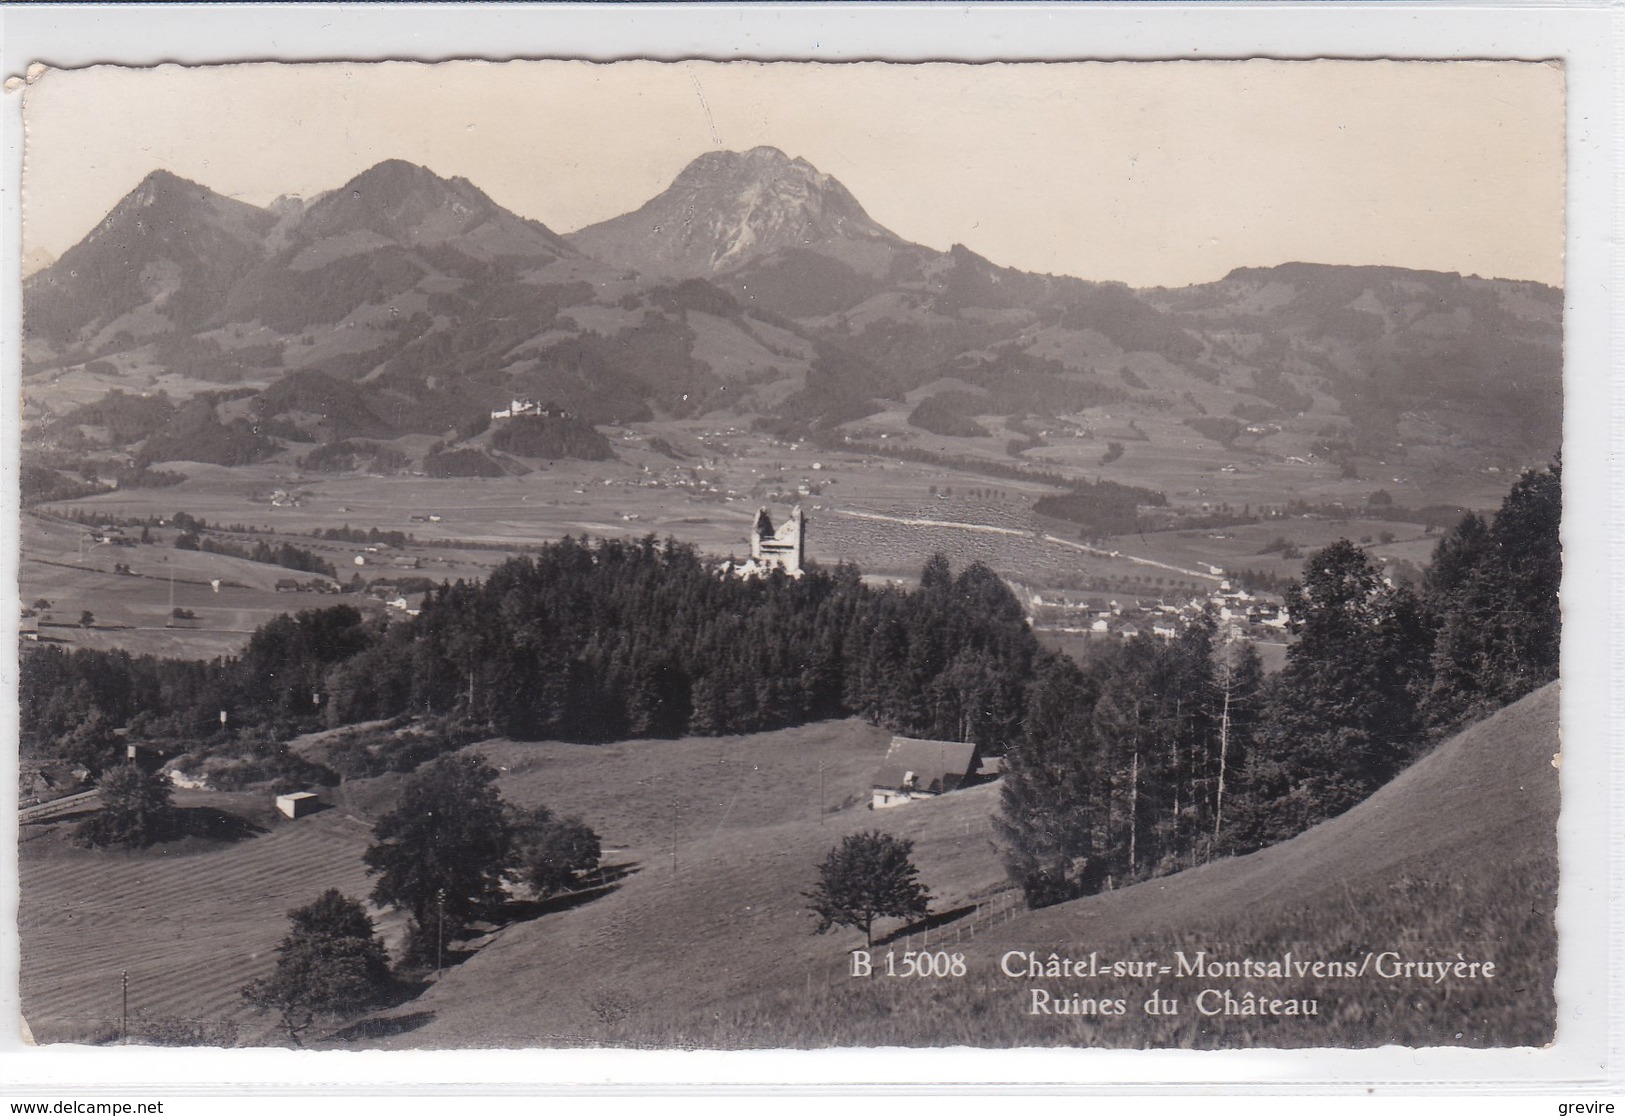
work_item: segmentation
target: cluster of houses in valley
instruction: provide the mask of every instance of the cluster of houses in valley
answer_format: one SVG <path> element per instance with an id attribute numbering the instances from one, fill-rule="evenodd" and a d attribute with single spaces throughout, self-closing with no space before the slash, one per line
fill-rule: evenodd
<path id="1" fill-rule="evenodd" d="M 123 528 L 115 525 L 96 528 L 86 532 L 84 537 L 97 545 L 108 545 L 120 547 L 132 548 L 138 545 L 137 539 L 126 534 Z"/>
<path id="2" fill-rule="evenodd" d="M 282 489 L 274 489 L 268 497 L 251 496 L 250 499 L 254 502 L 268 502 L 272 507 L 285 508 L 298 508 L 303 506 L 303 500 L 306 493 Z"/>
<path id="3" fill-rule="evenodd" d="M 759 498 L 778 501 L 821 496 L 826 483 L 834 483 L 832 479 L 823 479 L 804 475 L 794 482 L 784 477 L 756 482 L 748 493 L 727 485 L 727 478 L 718 464 L 713 461 L 691 465 L 675 465 L 658 470 L 644 464 L 638 476 L 625 480 L 606 479 L 603 483 L 632 488 L 682 491 L 694 498 L 718 502 L 730 502 Z M 818 471 L 824 467 L 820 463 L 814 463 L 811 470 Z"/>
<path id="4" fill-rule="evenodd" d="M 1047 590 L 1033 591 L 1028 595 L 1028 611 L 1035 627 L 1125 639 L 1140 635 L 1169 639 L 1176 638 L 1192 620 L 1211 607 L 1218 622 L 1220 638 L 1231 639 L 1246 636 L 1279 638 L 1286 630 L 1289 618 L 1282 599 L 1275 594 L 1255 593 L 1222 579 L 1210 593 L 1179 601 L 1125 597 L 1112 598 L 1098 593 L 1079 593 Z"/>

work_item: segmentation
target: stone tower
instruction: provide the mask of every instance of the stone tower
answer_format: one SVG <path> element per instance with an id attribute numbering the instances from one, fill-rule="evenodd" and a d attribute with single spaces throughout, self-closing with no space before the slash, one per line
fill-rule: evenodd
<path id="1" fill-rule="evenodd" d="M 775 530 L 767 508 L 761 508 L 756 516 L 750 538 L 751 556 L 757 567 L 764 572 L 776 568 L 781 569 L 791 576 L 799 576 L 802 571 L 805 549 L 805 518 L 801 507 L 797 505 L 783 524 Z"/>

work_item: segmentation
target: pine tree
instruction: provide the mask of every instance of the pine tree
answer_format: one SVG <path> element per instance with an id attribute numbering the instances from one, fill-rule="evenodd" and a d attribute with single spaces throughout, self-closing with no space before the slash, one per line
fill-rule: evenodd
<path id="1" fill-rule="evenodd" d="M 1236 797 L 1234 787 L 1241 783 L 1240 775 L 1247 768 L 1264 685 L 1264 673 L 1261 659 L 1253 643 L 1243 642 L 1218 662 L 1215 674 L 1215 683 L 1220 704 L 1217 720 L 1217 753 L 1215 759 L 1212 838 L 1214 846 L 1222 848 L 1226 845 L 1226 796 Z"/>
<path id="2" fill-rule="evenodd" d="M 1422 742 L 1418 696 L 1427 679 L 1431 639 L 1418 600 L 1406 590 L 1389 587 L 1364 552 L 1344 538 L 1313 554 L 1306 562 L 1303 582 L 1289 585 L 1286 597 L 1296 641 L 1288 650 L 1287 663 L 1273 692 L 1261 774 L 1272 761 L 1286 765 L 1276 773 L 1297 786 L 1299 809 L 1284 809 L 1280 824 L 1297 828 L 1346 811 L 1396 774 L 1416 754 Z"/>
<path id="3" fill-rule="evenodd" d="M 1557 677 L 1561 622 L 1558 594 L 1562 571 L 1560 462 L 1547 471 L 1523 473 L 1489 525 L 1475 515 L 1466 516 L 1439 543 L 1424 584 L 1426 605 L 1438 633 L 1431 660 L 1432 677 L 1425 701 L 1426 720 L 1437 736 L 1503 706 Z"/>
<path id="4" fill-rule="evenodd" d="M 1002 839 L 1006 870 L 1021 888 L 1030 907 L 1045 906 L 1097 888 L 1105 867 L 1096 844 L 1108 804 L 1109 782 L 1102 776 L 1100 750 L 1089 715 L 1096 695 L 1089 681 L 1071 660 L 1055 653 L 1040 656 L 1028 693 L 1022 733 L 1006 753 L 1006 770 L 1000 786 L 1001 810 L 994 823 Z"/>

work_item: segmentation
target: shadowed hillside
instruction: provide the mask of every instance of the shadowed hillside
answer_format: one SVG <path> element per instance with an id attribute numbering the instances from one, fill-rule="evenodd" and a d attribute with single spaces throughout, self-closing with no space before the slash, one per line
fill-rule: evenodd
<path id="1" fill-rule="evenodd" d="M 1550 685 L 1443 744 L 1366 802 L 1280 846 L 1110 893 L 1026 913 L 1005 877 L 990 822 L 999 794 L 987 785 L 881 812 L 867 810 L 869 777 L 885 753 L 885 733 L 851 720 L 754 735 L 592 746 L 491 741 L 473 746 L 501 770 L 505 798 L 580 814 L 603 835 L 608 885 L 459 942 L 459 960 L 420 996 L 347 1035 L 362 1046 L 523 1046 L 588 1044 L 744 1047 L 855 1045 L 1354 1046 L 1382 1044 L 1539 1045 L 1554 1031 L 1557 688 Z M 234 989 L 269 964 L 282 910 L 322 883 L 362 897 L 371 887 L 359 860 L 368 816 L 388 807 L 398 776 L 349 784 L 330 811 L 294 824 L 272 819 L 265 799 L 254 813 L 272 832 L 237 844 L 189 846 L 148 865 L 134 915 L 114 885 L 143 860 L 70 848 L 30 828 L 23 854 L 25 1001 L 35 1031 L 55 1039 L 112 1034 L 120 968 L 130 969 L 133 1002 L 143 1014 L 243 1029 L 244 1041 L 268 1041 L 270 1023 L 246 1011 Z M 822 855 L 846 834 L 876 827 L 910 840 L 935 913 L 926 925 L 882 920 L 875 955 L 922 948 L 965 956 L 964 977 L 852 979 L 848 954 L 862 939 L 848 930 L 817 937 L 804 897 Z M 1490 980 L 1264 979 L 1182 976 L 1011 979 L 997 968 L 1007 952 L 1111 960 L 1192 958 L 1361 962 L 1366 953 L 1496 963 Z M 1204 987 L 1318 1002 L 1313 1017 L 1205 1018 L 1190 1007 Z M 194 949 L 186 981 L 158 980 L 180 899 L 203 881 L 211 890 L 179 931 Z M 1123 998 L 1129 1011 L 1119 1018 L 1030 1015 L 1034 986 L 1059 997 Z M 1153 989 L 1182 1003 L 1182 1014 L 1155 1019 L 1139 1011 Z"/>
<path id="2" fill-rule="evenodd" d="M 436 1021 L 401 1044 L 457 1044 L 459 1034 L 487 1034 L 503 1045 L 566 1041 L 714 1046 L 947 1045 L 1224 1046 L 1539 1045 L 1554 1034 L 1555 937 L 1558 689 L 1551 685 L 1444 743 L 1368 801 L 1280 846 L 1104 895 L 989 922 L 969 916 L 974 936 L 950 923 L 937 932 L 932 948 L 965 954 L 968 972 L 961 980 L 852 979 L 843 973 L 843 951 L 857 942 L 796 935 L 792 914 L 805 879 L 791 868 L 855 823 L 818 829 L 788 823 L 728 842 L 737 860 L 696 863 L 686 888 L 650 874 L 620 895 L 584 907 L 468 963 L 417 1005 L 436 1008 Z M 1279 960 L 1287 950 L 1301 961 L 1370 961 L 1365 977 L 1268 979 L 1156 974 L 1148 978 L 1012 979 L 998 971 L 1000 958 L 1011 950 L 1047 957 L 1151 958 L 1176 967 L 1175 950 L 1211 961 Z M 866 818 L 919 841 L 922 878 L 936 890 L 996 855 L 971 814 L 993 806 L 993 795 L 972 791 Z M 1316 1015 L 1278 1018 L 1203 1016 L 1193 1001 L 1206 988 L 1317 1003 Z M 1491 978 L 1387 979 L 1372 975 L 1380 953 L 1386 968 L 1411 960 L 1493 961 Z M 1122 998 L 1129 1010 L 1120 1018 L 1030 1014 L 1034 986 L 1054 997 Z M 493 1025 L 494 983 L 502 973 L 535 985 L 535 1007 L 503 997 L 503 1026 Z M 779 966 L 763 965 L 750 911 L 777 912 Z M 622 934 L 631 917 L 643 928 L 688 924 L 705 928 L 700 939 L 681 951 L 651 930 Z M 1153 990 L 1181 1001 L 1180 1015 L 1148 1018 L 1140 1007 Z M 955 893 L 933 909 L 993 899 Z M 657 972 L 662 994 L 650 996 L 646 975 Z M 896 950 L 926 945 L 919 934 Z"/>

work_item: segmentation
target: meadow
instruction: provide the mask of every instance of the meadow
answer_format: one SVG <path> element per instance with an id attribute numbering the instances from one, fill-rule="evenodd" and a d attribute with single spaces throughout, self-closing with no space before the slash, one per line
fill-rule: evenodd
<path id="1" fill-rule="evenodd" d="M 274 1041 L 272 1021 L 257 1019 L 240 999 L 239 987 L 275 966 L 274 948 L 286 930 L 286 913 L 331 886 L 358 897 L 369 889 L 360 857 L 370 825 L 350 810 L 335 808 L 292 822 L 271 810 L 271 795 L 178 791 L 174 800 L 183 808 L 220 810 L 246 820 L 262 832 L 231 843 L 192 837 L 140 852 L 80 849 L 65 841 L 74 818 L 21 828 L 19 852 L 21 995 L 27 1024 L 36 1042 L 105 1042 L 117 1038 L 121 1022 L 121 973 L 128 973 L 130 1018 L 146 1026 L 156 1023 L 202 1027 L 215 1034 L 236 1033 L 243 1042 Z"/>
<path id="2" fill-rule="evenodd" d="M 26 608 L 42 600 L 50 603 L 33 619 L 40 640 L 100 649 L 124 648 L 135 652 L 187 658 L 210 658 L 240 650 L 256 627 L 291 609 L 335 601 L 333 597 L 275 592 L 278 579 L 293 577 L 308 581 L 312 576 L 225 555 L 174 549 L 166 537 L 157 545 L 129 547 L 87 546 L 79 525 L 36 516 L 24 516 L 18 578 L 20 598 Z M 173 622 L 172 609 L 189 610 L 195 618 Z M 79 623 L 83 611 L 93 613 L 89 628 Z M 114 573 L 115 565 L 127 566 L 129 573 Z"/>
<path id="3" fill-rule="evenodd" d="M 1362 805 L 1278 846 L 1101 895 L 993 921 L 969 940 L 935 945 L 967 956 L 964 979 L 848 979 L 763 990 L 742 1001 L 645 1030 L 635 1023 L 600 1033 L 604 1039 L 717 1047 L 940 1045 L 1228 1048 L 1397 1045 L 1538 1046 L 1552 1040 L 1555 1021 L 1558 778 L 1550 759 L 1557 747 L 1558 690 L 1553 684 L 1443 744 Z M 1359 977 L 1276 979 L 1180 974 L 1176 952 L 1218 960 L 1344 961 L 1367 967 Z M 1173 974 L 1013 979 L 999 965 L 1011 951 L 1040 958 L 1148 959 L 1174 968 Z M 1209 988 L 1234 996 L 1315 1001 L 1314 1016 L 1203 1015 L 1196 999 Z M 1398 962 L 1426 959 L 1492 961 L 1493 976 L 1452 974 L 1444 980 L 1382 978 Z M 1060 1001 L 1072 995 L 1125 1002 L 1124 1016 L 1034 1014 L 1035 986 Z M 1144 1005 L 1152 996 L 1180 1003 L 1179 1011 L 1147 1015 Z"/>
<path id="4" fill-rule="evenodd" d="M 469 746 L 499 769 L 505 799 L 580 815 L 601 834 L 609 884 L 506 924 L 479 926 L 422 994 L 363 1025 L 317 1039 L 319 1045 L 409 1047 L 605 1045 L 745 1047 L 909 1044 L 1163 1046 L 1446 1044 L 1489 1046 L 1545 1042 L 1553 1027 L 1557 689 L 1549 687 L 1443 744 L 1358 808 L 1274 848 L 1043 910 L 1025 911 L 1004 876 L 993 826 L 999 787 L 990 784 L 879 813 L 868 809 L 869 777 L 885 752 L 887 734 L 851 719 L 750 736 L 583 745 L 489 741 Z M 360 861 L 372 818 L 392 806 L 402 776 L 352 782 L 326 795 L 333 808 L 291 823 L 272 814 L 268 794 L 181 793 L 181 803 L 233 812 L 264 831 L 235 842 L 186 841 L 135 854 L 71 848 L 61 821 L 23 827 L 21 850 L 23 993 L 27 1021 L 39 1041 L 108 1040 L 116 1034 L 120 971 L 129 971 L 132 1016 L 201 1022 L 250 1043 L 278 1040 L 272 1022 L 249 1012 L 235 989 L 270 968 L 286 911 L 331 885 L 359 898 L 371 890 Z M 935 916 L 913 927 L 883 922 L 878 950 L 962 953 L 967 975 L 948 979 L 852 978 L 848 952 L 862 943 L 850 929 L 817 936 L 804 899 L 822 855 L 846 834 L 876 827 L 910 839 Z M 1133 1010 L 1125 1018 L 1033 1016 L 1027 1011 L 1034 982 L 1001 974 L 997 961 L 1010 950 L 1108 959 L 1186 956 L 1360 960 L 1367 952 L 1496 961 L 1496 978 L 1435 983 L 1358 979 L 1255 982 L 1161 976 L 1042 981 L 1055 994 L 1125 999 Z M 1191 1011 L 1191 998 L 1205 986 L 1317 1000 L 1319 1014 L 1306 1018 L 1208 1018 Z M 1139 1008 L 1154 990 L 1185 1005 L 1178 1015 L 1146 1016 Z M 399 941 L 401 917 L 383 916 L 386 940 Z"/>
<path id="5" fill-rule="evenodd" d="M 290 542 L 333 564 L 342 583 L 358 572 L 368 580 L 417 575 L 438 582 L 482 578 L 512 550 L 565 537 L 674 537 L 715 555 L 746 555 L 752 518 L 763 505 L 778 519 L 799 502 L 809 517 L 809 557 L 822 563 L 857 562 L 867 574 L 909 581 L 935 551 L 945 553 L 957 569 L 978 560 L 1031 587 L 1078 587 L 1105 582 L 1145 593 L 1202 587 L 1206 580 L 1078 549 L 1069 527 L 1033 516 L 1031 506 L 1051 488 L 1034 482 L 1001 480 L 909 462 L 824 451 L 733 428 L 694 423 L 611 429 L 618 458 L 607 462 L 558 461 L 521 477 L 436 479 L 417 476 L 322 475 L 303 472 L 287 459 L 234 468 L 175 462 L 188 479 L 169 488 L 125 489 L 44 508 L 23 517 L 20 578 L 24 601 L 49 600 L 51 616 L 41 637 L 88 647 L 113 647 L 183 657 L 211 657 L 238 651 L 254 628 L 279 613 L 335 603 L 334 597 L 274 592 L 277 581 L 310 576 L 229 556 L 173 549 L 174 530 L 155 528 L 152 546 L 89 545 L 68 513 L 163 520 L 181 510 L 212 525 L 252 527 L 254 535 L 215 531 L 215 537 L 240 544 Z M 345 528 L 411 534 L 418 545 L 379 549 L 312 538 L 312 531 Z M 999 528 L 1004 534 L 912 523 L 923 518 Z M 174 606 L 197 614 L 183 625 L 170 625 L 170 577 L 174 577 Z M 76 624 L 83 609 L 96 617 L 90 629 Z M 1060 542 L 1035 537 L 1053 531 Z"/>
<path id="6" fill-rule="evenodd" d="M 914 858 L 939 910 L 971 918 L 979 907 L 1009 905 L 1009 887 L 994 848 L 991 821 L 998 788 L 984 786 L 886 812 L 868 810 L 870 776 L 884 755 L 886 735 L 849 720 L 748 737 L 629 744 L 574 750 L 558 745 L 478 745 L 474 748 L 508 770 L 501 781 L 505 798 L 579 811 L 611 847 L 605 862 L 631 871 L 608 895 L 502 929 L 415 1001 L 385 1016 L 403 1021 L 399 1033 L 378 1039 L 383 1047 L 533 1046 L 663 1041 L 665 1021 L 721 1015 L 729 1005 L 764 988 L 805 990 L 839 980 L 849 947 L 862 941 L 851 929 L 819 936 L 802 894 L 814 884 L 817 863 L 845 834 L 877 827 L 915 841 Z M 901 926 L 888 920 L 877 929 L 889 934 Z"/>
<path id="7" fill-rule="evenodd" d="M 1114 537 L 1108 546 L 1171 564 L 1200 568 L 1207 562 L 1229 571 L 1248 569 L 1285 578 L 1297 577 L 1302 570 L 1303 557 L 1343 537 L 1362 545 L 1374 558 L 1410 562 L 1420 570 L 1429 563 L 1440 532 L 1429 532 L 1417 524 L 1375 519 L 1326 519 L 1303 516 L 1267 518 L 1256 523 L 1212 528 L 1153 531 Z M 1299 557 L 1286 558 L 1274 544 L 1283 539 L 1298 548 Z M 1389 543 L 1380 542 L 1386 532 L 1394 539 Z"/>
<path id="8" fill-rule="evenodd" d="M 737 939 L 718 930 L 734 920 L 818 964 L 828 959 L 830 939 L 800 942 L 811 925 L 798 897 L 827 846 L 868 820 L 869 779 L 890 736 L 858 721 L 836 721 L 751 736 L 639 742 L 601 746 L 490 741 L 470 746 L 498 767 L 505 799 L 581 815 L 604 839 L 606 867 L 631 873 L 615 893 L 585 906 L 503 926 L 482 926 L 440 984 L 385 1018 L 449 1014 L 430 1034 L 436 1045 L 465 1045 L 469 1028 L 481 1028 L 489 1043 L 521 1026 L 531 1035 L 563 1038 L 597 1017 L 592 1005 L 634 995 L 647 970 L 663 969 L 672 953 L 734 952 Z M 235 1030 L 243 1043 L 278 1042 L 274 1021 L 255 1015 L 236 995 L 242 984 L 271 970 L 287 912 L 331 886 L 360 899 L 372 890 L 361 860 L 373 819 L 393 807 L 403 776 L 385 775 L 321 792 L 331 807 L 293 822 L 274 813 L 269 792 L 177 791 L 177 806 L 234 813 L 261 831 L 231 843 L 190 838 L 140 852 L 80 849 L 66 841 L 74 815 L 22 828 L 20 931 L 25 1015 L 37 1041 L 105 1041 L 117 1035 L 121 971 L 129 973 L 132 1016 Z M 986 788 L 952 803 L 948 822 L 927 828 L 920 854 L 941 876 L 959 875 L 951 849 L 974 835 L 985 843 L 990 799 Z M 568 997 L 524 995 L 530 976 L 562 960 L 565 975 L 579 982 Z M 620 942 L 621 950 L 592 947 L 601 964 L 582 966 L 565 946 L 585 925 L 596 942 Z M 1002 873 L 991 860 L 948 894 L 1003 887 Z M 376 911 L 388 942 L 397 944 L 404 924 L 400 914 Z M 738 993 L 764 978 L 758 965 L 718 986 Z M 669 993 L 673 1006 L 682 1000 L 685 972 L 673 969 Z M 318 754 L 321 735 L 293 742 L 302 753 Z M 488 979 L 510 993 L 489 1004 Z"/>

